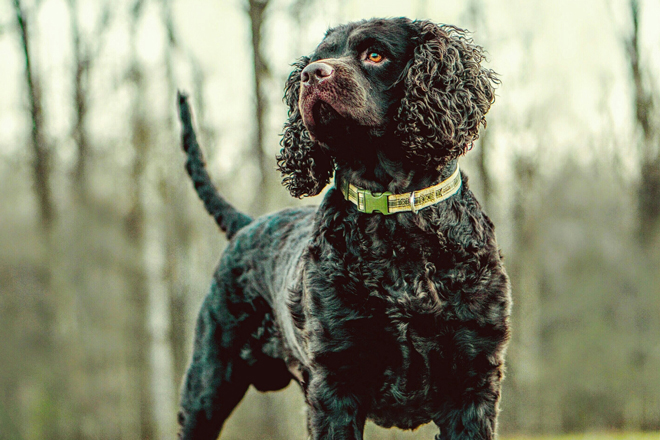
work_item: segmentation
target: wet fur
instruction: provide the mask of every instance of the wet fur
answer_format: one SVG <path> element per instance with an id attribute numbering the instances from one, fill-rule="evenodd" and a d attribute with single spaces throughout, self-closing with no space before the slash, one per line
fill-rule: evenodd
<path id="1" fill-rule="evenodd" d="M 181 439 L 214 439 L 250 384 L 263 391 L 281 389 L 293 379 L 301 385 L 308 408 L 308 428 L 311 439 L 361 439 L 365 421 L 370 419 L 382 426 L 410 429 L 432 421 L 440 427 L 437 439 L 494 439 L 505 350 L 509 335 L 510 293 L 492 225 L 469 190 L 465 174 L 461 191 L 447 200 L 417 212 L 387 216 L 361 213 L 334 188 L 329 190 L 318 208 L 290 209 L 252 220 L 224 202 L 206 203 L 207 209 L 232 238 L 223 255 L 197 321 L 193 356 L 183 388 L 179 418 Z M 483 53 L 460 29 L 404 19 L 361 21 L 331 29 L 314 53 L 297 61 L 284 91 L 289 111 L 278 161 L 284 184 L 295 197 L 319 194 L 333 175 L 374 191 L 405 192 L 429 186 L 451 175 L 459 157 L 471 148 L 494 97 L 495 73 L 482 67 Z M 188 170 L 202 199 L 219 198 L 212 190 L 194 139 L 187 100 L 180 96 L 180 108 L 189 159 Z M 309 63 L 320 60 L 334 66 L 334 76 L 322 86 L 305 89 L 299 75 Z M 362 60 L 363 49 L 387 52 L 387 61 L 374 67 Z"/>

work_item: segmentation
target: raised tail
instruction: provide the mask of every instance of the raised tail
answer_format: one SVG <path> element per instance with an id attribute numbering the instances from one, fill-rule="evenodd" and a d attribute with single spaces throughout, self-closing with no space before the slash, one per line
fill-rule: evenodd
<path id="1" fill-rule="evenodd" d="M 252 222 L 252 218 L 236 209 L 224 199 L 220 195 L 210 178 L 205 166 L 205 161 L 201 150 L 198 144 L 192 122 L 191 113 L 187 95 L 178 91 L 177 97 L 179 110 L 179 115 L 182 125 L 182 146 L 187 155 L 185 167 L 192 180 L 197 193 L 209 214 L 213 216 L 220 229 L 226 233 L 227 238 L 231 239 L 241 228 Z"/>

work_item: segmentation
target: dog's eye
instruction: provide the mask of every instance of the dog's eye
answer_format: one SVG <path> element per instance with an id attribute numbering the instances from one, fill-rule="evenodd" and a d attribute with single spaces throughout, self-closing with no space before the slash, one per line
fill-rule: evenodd
<path id="1" fill-rule="evenodd" d="M 384 56 L 377 52 L 367 52 L 367 60 L 374 63 L 379 63 L 383 61 L 384 60 Z"/>

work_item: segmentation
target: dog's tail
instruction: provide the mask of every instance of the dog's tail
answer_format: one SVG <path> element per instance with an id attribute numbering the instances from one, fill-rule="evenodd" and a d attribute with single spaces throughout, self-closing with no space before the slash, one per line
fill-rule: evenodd
<path id="1" fill-rule="evenodd" d="M 220 229 L 225 232 L 229 240 L 244 226 L 252 222 L 252 218 L 236 209 L 219 194 L 206 169 L 204 157 L 198 144 L 192 122 L 191 111 L 186 94 L 178 92 L 177 96 L 180 120 L 182 124 L 182 146 L 187 155 L 185 167 L 192 180 L 197 193 L 209 214 L 213 216 Z"/>

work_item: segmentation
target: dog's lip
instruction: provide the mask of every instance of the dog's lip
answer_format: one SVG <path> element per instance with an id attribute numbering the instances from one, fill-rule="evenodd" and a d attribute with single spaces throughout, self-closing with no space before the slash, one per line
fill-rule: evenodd
<path id="1" fill-rule="evenodd" d="M 323 99 L 322 94 L 316 87 L 312 88 L 308 88 L 301 97 L 299 104 L 299 108 L 304 124 L 312 136 L 313 138 L 317 123 L 314 117 L 314 108 L 318 103 L 323 102 L 331 107 L 341 115 L 337 108 L 330 102 L 326 99 Z"/>
<path id="2" fill-rule="evenodd" d="M 355 97 L 345 96 L 345 90 L 338 90 L 334 87 L 323 82 L 312 86 L 302 86 L 298 106 L 304 124 L 312 139 L 315 140 L 321 129 L 322 122 L 315 115 L 314 110 L 319 103 L 323 103 L 333 110 L 337 115 L 348 123 L 356 124 L 366 128 L 375 128 L 383 126 L 380 120 L 376 110 L 370 111 L 364 106 L 359 106 L 364 103 L 364 99 L 356 99 Z"/>

